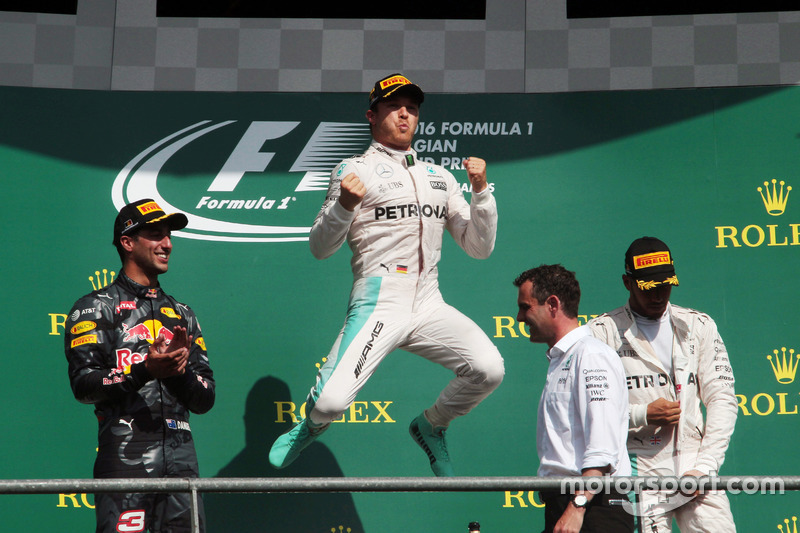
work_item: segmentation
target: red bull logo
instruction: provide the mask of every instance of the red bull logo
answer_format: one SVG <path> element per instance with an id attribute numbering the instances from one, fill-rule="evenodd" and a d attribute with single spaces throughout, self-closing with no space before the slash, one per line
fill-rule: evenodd
<path id="1" fill-rule="evenodd" d="M 165 340 L 165 345 L 169 346 L 174 336 L 173 332 L 157 320 L 147 320 L 130 327 L 123 323 L 123 342 L 131 342 L 135 343 L 143 340 L 151 344 L 161 335 Z M 134 352 L 129 349 L 123 348 L 116 350 L 117 364 L 117 369 L 123 369 L 128 368 L 132 365 L 144 361 L 146 358 L 147 354 Z"/>
<path id="2" fill-rule="evenodd" d="M 142 362 L 146 359 L 146 353 L 144 354 L 133 352 L 129 349 L 118 349 L 116 352 L 117 364 L 116 368 L 119 370 L 123 370 L 130 367 L 131 365 Z M 124 377 L 120 377 L 120 380 L 124 380 Z M 118 382 L 117 380 L 112 382 Z"/>
<path id="3" fill-rule="evenodd" d="M 144 340 L 152 344 L 159 335 L 163 335 L 166 341 L 165 345 L 169 345 L 174 335 L 172 331 L 167 328 L 158 320 L 148 320 L 130 327 L 123 323 L 123 342 L 134 342 Z"/>

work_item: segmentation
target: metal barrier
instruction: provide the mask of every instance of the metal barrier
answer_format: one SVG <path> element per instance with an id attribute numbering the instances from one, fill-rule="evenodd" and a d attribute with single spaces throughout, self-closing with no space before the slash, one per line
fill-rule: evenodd
<path id="1" fill-rule="evenodd" d="M 0 494 L 45 494 L 130 492 L 153 493 L 176 492 L 191 493 L 192 511 L 192 532 L 199 532 L 198 499 L 202 492 L 243 493 L 355 492 L 487 492 L 528 490 L 533 491 L 569 491 L 578 489 L 601 490 L 611 485 L 621 491 L 638 493 L 644 490 L 661 490 L 673 492 L 687 492 L 715 490 L 734 492 L 800 490 L 800 476 L 763 476 L 669 477 L 642 476 L 640 477 L 450 477 L 446 478 L 410 477 L 372 477 L 266 478 L 168 478 L 146 479 L 135 478 L 115 479 L 32 479 L 0 480 Z"/>

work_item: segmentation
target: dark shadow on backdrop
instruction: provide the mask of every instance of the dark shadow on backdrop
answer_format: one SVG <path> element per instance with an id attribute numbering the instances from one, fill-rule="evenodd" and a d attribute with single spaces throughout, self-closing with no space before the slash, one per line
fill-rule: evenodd
<path id="1" fill-rule="evenodd" d="M 204 500 L 208 533 L 325 533 L 339 530 L 360 533 L 364 532 L 351 493 L 205 493 Z M 247 397 L 244 416 L 245 428 L 245 448 L 217 473 L 216 477 L 344 477 L 334 456 L 326 446 L 319 442 L 312 443 L 295 463 L 282 470 L 276 470 L 268 463 L 268 451 L 275 439 L 290 426 L 275 424 L 275 401 L 291 400 L 287 384 L 271 375 L 258 380 Z"/>
<path id="2" fill-rule="evenodd" d="M 303 124 L 286 137 L 287 142 L 303 146 L 320 121 L 363 122 L 363 94 L 341 93 L 274 93 L 267 96 L 261 93 L 165 92 L 92 91 L 18 87 L 0 87 L 3 104 L 3 124 L 14 125 L 0 129 L 0 145 L 21 149 L 41 156 L 61 159 L 75 164 L 109 168 L 109 180 L 117 175 L 121 167 L 148 145 L 200 120 L 221 121 L 238 120 L 242 129 L 253 120 L 299 121 Z M 525 94 L 430 94 L 433 106 L 423 111 L 422 118 L 435 122 L 446 120 L 449 104 L 470 111 L 464 115 L 477 123 L 506 122 L 518 115 L 523 121 L 535 119 L 533 136 L 502 136 L 497 138 L 506 148 L 493 157 L 492 164 L 517 159 L 534 159 L 583 149 L 703 116 L 783 91 L 796 91 L 797 87 L 775 86 L 771 87 L 743 87 Z M 179 151 L 180 164 L 172 164 L 168 171 L 174 175 L 215 175 L 228 153 L 213 151 L 238 141 L 244 131 L 234 128 L 224 129 L 210 143 L 210 155 L 198 155 L 187 147 Z M 281 172 L 288 171 L 291 161 L 284 166 L 272 164 Z M 293 148 L 287 148 L 284 157 L 293 158 Z"/>

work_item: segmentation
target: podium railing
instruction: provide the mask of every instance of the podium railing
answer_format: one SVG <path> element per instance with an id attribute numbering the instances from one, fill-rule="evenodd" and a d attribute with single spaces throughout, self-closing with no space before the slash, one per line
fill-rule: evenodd
<path id="1" fill-rule="evenodd" d="M 110 479 L 0 479 L 0 494 L 119 493 L 190 493 L 192 505 L 192 532 L 199 532 L 198 502 L 199 494 L 208 492 L 229 493 L 406 492 L 493 492 L 514 490 L 571 492 L 578 489 L 595 491 L 613 489 L 618 492 L 638 494 L 643 491 L 658 490 L 673 493 L 691 494 L 697 491 L 724 490 L 730 493 L 761 494 L 781 494 L 785 491 L 800 490 L 800 476 L 756 476 L 674 477 L 638 476 L 630 477 L 504 477 L 319 477 L 285 478 L 165 478 L 150 479 L 134 478 Z"/>

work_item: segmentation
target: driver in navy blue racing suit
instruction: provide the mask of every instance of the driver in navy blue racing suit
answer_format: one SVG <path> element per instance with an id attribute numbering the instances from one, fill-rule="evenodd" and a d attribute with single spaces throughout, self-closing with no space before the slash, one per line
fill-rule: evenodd
<path id="1" fill-rule="evenodd" d="M 123 207 L 114 224 L 114 241 L 123 263 L 122 271 L 112 283 L 79 299 L 69 313 L 66 324 L 65 348 L 72 391 L 80 402 L 94 405 L 99 424 L 98 451 L 94 467 L 94 478 L 125 478 L 198 477 L 198 466 L 189 420 L 189 412 L 205 413 L 214 405 L 215 385 L 200 327 L 193 310 L 163 292 L 157 276 L 166 272 L 171 251 L 171 231 L 186 227 L 187 217 L 180 213 L 166 214 L 153 200 L 145 199 Z M 95 497 L 97 532 L 190 532 L 193 525 L 189 493 L 165 493 L 137 494 L 97 493 Z M 200 499 L 199 525 L 202 532 L 204 517 Z"/>

